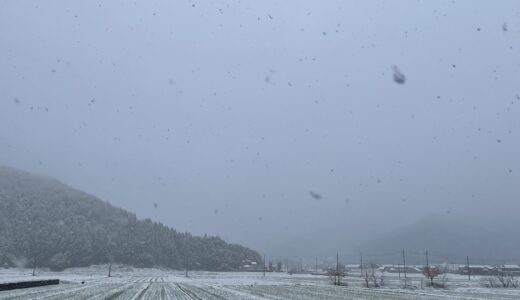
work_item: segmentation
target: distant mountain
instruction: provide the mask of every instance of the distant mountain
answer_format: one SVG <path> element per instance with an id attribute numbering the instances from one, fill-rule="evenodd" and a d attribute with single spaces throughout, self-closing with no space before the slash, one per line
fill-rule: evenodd
<path id="1" fill-rule="evenodd" d="M 410 225 L 369 240 L 358 247 L 357 251 L 362 252 L 366 260 L 372 260 L 385 263 L 402 263 L 401 249 L 405 249 L 408 263 L 425 264 L 425 251 L 429 252 L 430 261 L 437 262 L 465 263 L 468 255 L 472 263 L 486 263 L 490 264 L 512 262 L 520 263 L 520 236 L 518 232 L 520 222 L 517 218 L 509 219 L 504 215 L 505 220 L 499 220 L 495 217 L 486 218 L 486 215 L 471 217 L 453 216 L 434 214 L 426 217 Z"/>
<path id="2" fill-rule="evenodd" d="M 90 195 L 72 188 L 53 179 L 28 173 L 5 167 L 0 167 L 0 266 L 23 264 L 27 266 L 52 267 L 59 269 L 75 266 L 87 266 L 111 261 L 130 264 L 140 267 L 161 266 L 179 269 L 230 270 L 236 269 L 246 260 L 261 262 L 261 257 L 257 252 L 238 245 L 228 244 L 218 237 L 200 237 L 185 233 L 181 233 L 148 219 L 140 220 L 133 214 L 121 208 L 117 208 Z"/>

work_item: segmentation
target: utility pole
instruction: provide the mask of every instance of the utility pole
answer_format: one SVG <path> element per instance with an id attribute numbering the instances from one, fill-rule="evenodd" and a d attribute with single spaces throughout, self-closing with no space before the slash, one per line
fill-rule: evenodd
<path id="1" fill-rule="evenodd" d="M 430 276 L 430 272 L 429 261 L 428 251 L 425 252 L 426 258 L 426 268 L 428 276 L 428 277 Z"/>
<path id="2" fill-rule="evenodd" d="M 265 254 L 263 257 L 263 277 L 265 277 L 266 267 Z"/>
<path id="3" fill-rule="evenodd" d="M 430 280 L 432 285 L 433 285 L 433 279 L 431 270 L 429 264 L 429 258 L 427 249 L 425 253 L 426 257 L 426 277 Z M 422 287 L 422 280 L 421 282 L 421 289 Z"/>
<path id="4" fill-rule="evenodd" d="M 339 270 L 339 253 L 337 253 L 336 268 L 336 272 L 340 271 Z"/>
<path id="5" fill-rule="evenodd" d="M 339 285 L 339 279 L 340 281 L 339 276 L 339 253 L 337 253 L 336 268 L 335 284 Z"/>
<path id="6" fill-rule="evenodd" d="M 468 278 L 469 282 L 471 280 L 470 265 L 469 260 L 469 256 L 467 256 L 467 268 Z"/>
<path id="7" fill-rule="evenodd" d="M 363 263 L 363 255 L 364 254 L 360 253 L 360 277 L 363 277 L 363 268 L 364 270 Z"/>
<path id="8" fill-rule="evenodd" d="M 404 276 L 405 280 L 407 278 L 406 271 L 406 267 L 405 252 L 404 248 L 402 249 L 403 265 Z"/>

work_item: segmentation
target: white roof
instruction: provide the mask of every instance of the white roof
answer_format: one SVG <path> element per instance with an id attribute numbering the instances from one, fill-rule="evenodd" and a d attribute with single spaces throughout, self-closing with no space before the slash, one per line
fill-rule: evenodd
<path id="1" fill-rule="evenodd" d="M 502 267 L 507 268 L 520 268 L 520 266 L 518 265 L 502 265 Z"/>
<path id="2" fill-rule="evenodd" d="M 472 268 L 489 268 L 489 269 L 493 268 L 492 266 L 488 265 L 471 265 L 470 263 L 469 267 Z M 462 268 L 466 267 L 468 266 L 459 266 Z"/>

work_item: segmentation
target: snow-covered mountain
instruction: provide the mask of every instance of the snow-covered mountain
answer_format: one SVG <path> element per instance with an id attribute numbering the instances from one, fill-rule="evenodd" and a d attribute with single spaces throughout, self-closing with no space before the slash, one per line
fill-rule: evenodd
<path id="1" fill-rule="evenodd" d="M 148 220 L 138 220 L 135 215 L 121 208 L 117 208 L 86 193 L 79 191 L 51 178 L 32 174 L 6 167 L 0 167 L 0 265 L 50 266 L 58 269 L 73 266 L 85 266 L 112 261 L 146 267 L 151 266 L 162 266 L 180 269 L 230 270 L 238 268 L 244 260 L 261 261 L 261 257 L 257 252 L 241 246 L 227 243 L 218 237 L 200 237 L 185 233 L 180 233 L 159 223 Z"/>

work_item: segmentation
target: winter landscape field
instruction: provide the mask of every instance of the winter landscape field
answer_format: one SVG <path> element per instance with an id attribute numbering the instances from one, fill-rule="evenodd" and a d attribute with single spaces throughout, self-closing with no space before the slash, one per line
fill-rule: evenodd
<path id="1" fill-rule="evenodd" d="M 475 277 L 469 282 L 465 276 L 451 275 L 447 278 L 447 287 L 442 289 L 421 288 L 422 275 L 409 275 L 408 288 L 403 289 L 404 281 L 395 274 L 385 275 L 385 285 L 379 288 L 364 288 L 362 279 L 354 273 L 344 279 L 348 286 L 333 286 L 325 275 L 291 275 L 284 273 L 266 273 L 265 277 L 260 273 L 222 272 L 190 272 L 187 278 L 185 272 L 153 269 L 116 268 L 112 277 L 108 278 L 104 267 L 70 269 L 63 272 L 40 272 L 34 278 L 29 269 L 9 269 L 0 271 L 0 282 L 5 282 L 59 278 L 61 283 L 57 285 L 0 292 L 0 299 L 520 299 L 520 289 L 491 289 L 483 287 L 483 278 Z"/>
<path id="2" fill-rule="evenodd" d="M 520 0 L 483 1 L 465 0 L 330 0 L 326 1 L 158 0 L 149 1 L 35 0 L 16 1 L 0 0 L 0 299 L 289 299 L 308 300 L 331 299 L 389 300 L 404 299 L 520 299 L 520 24 Z"/>

